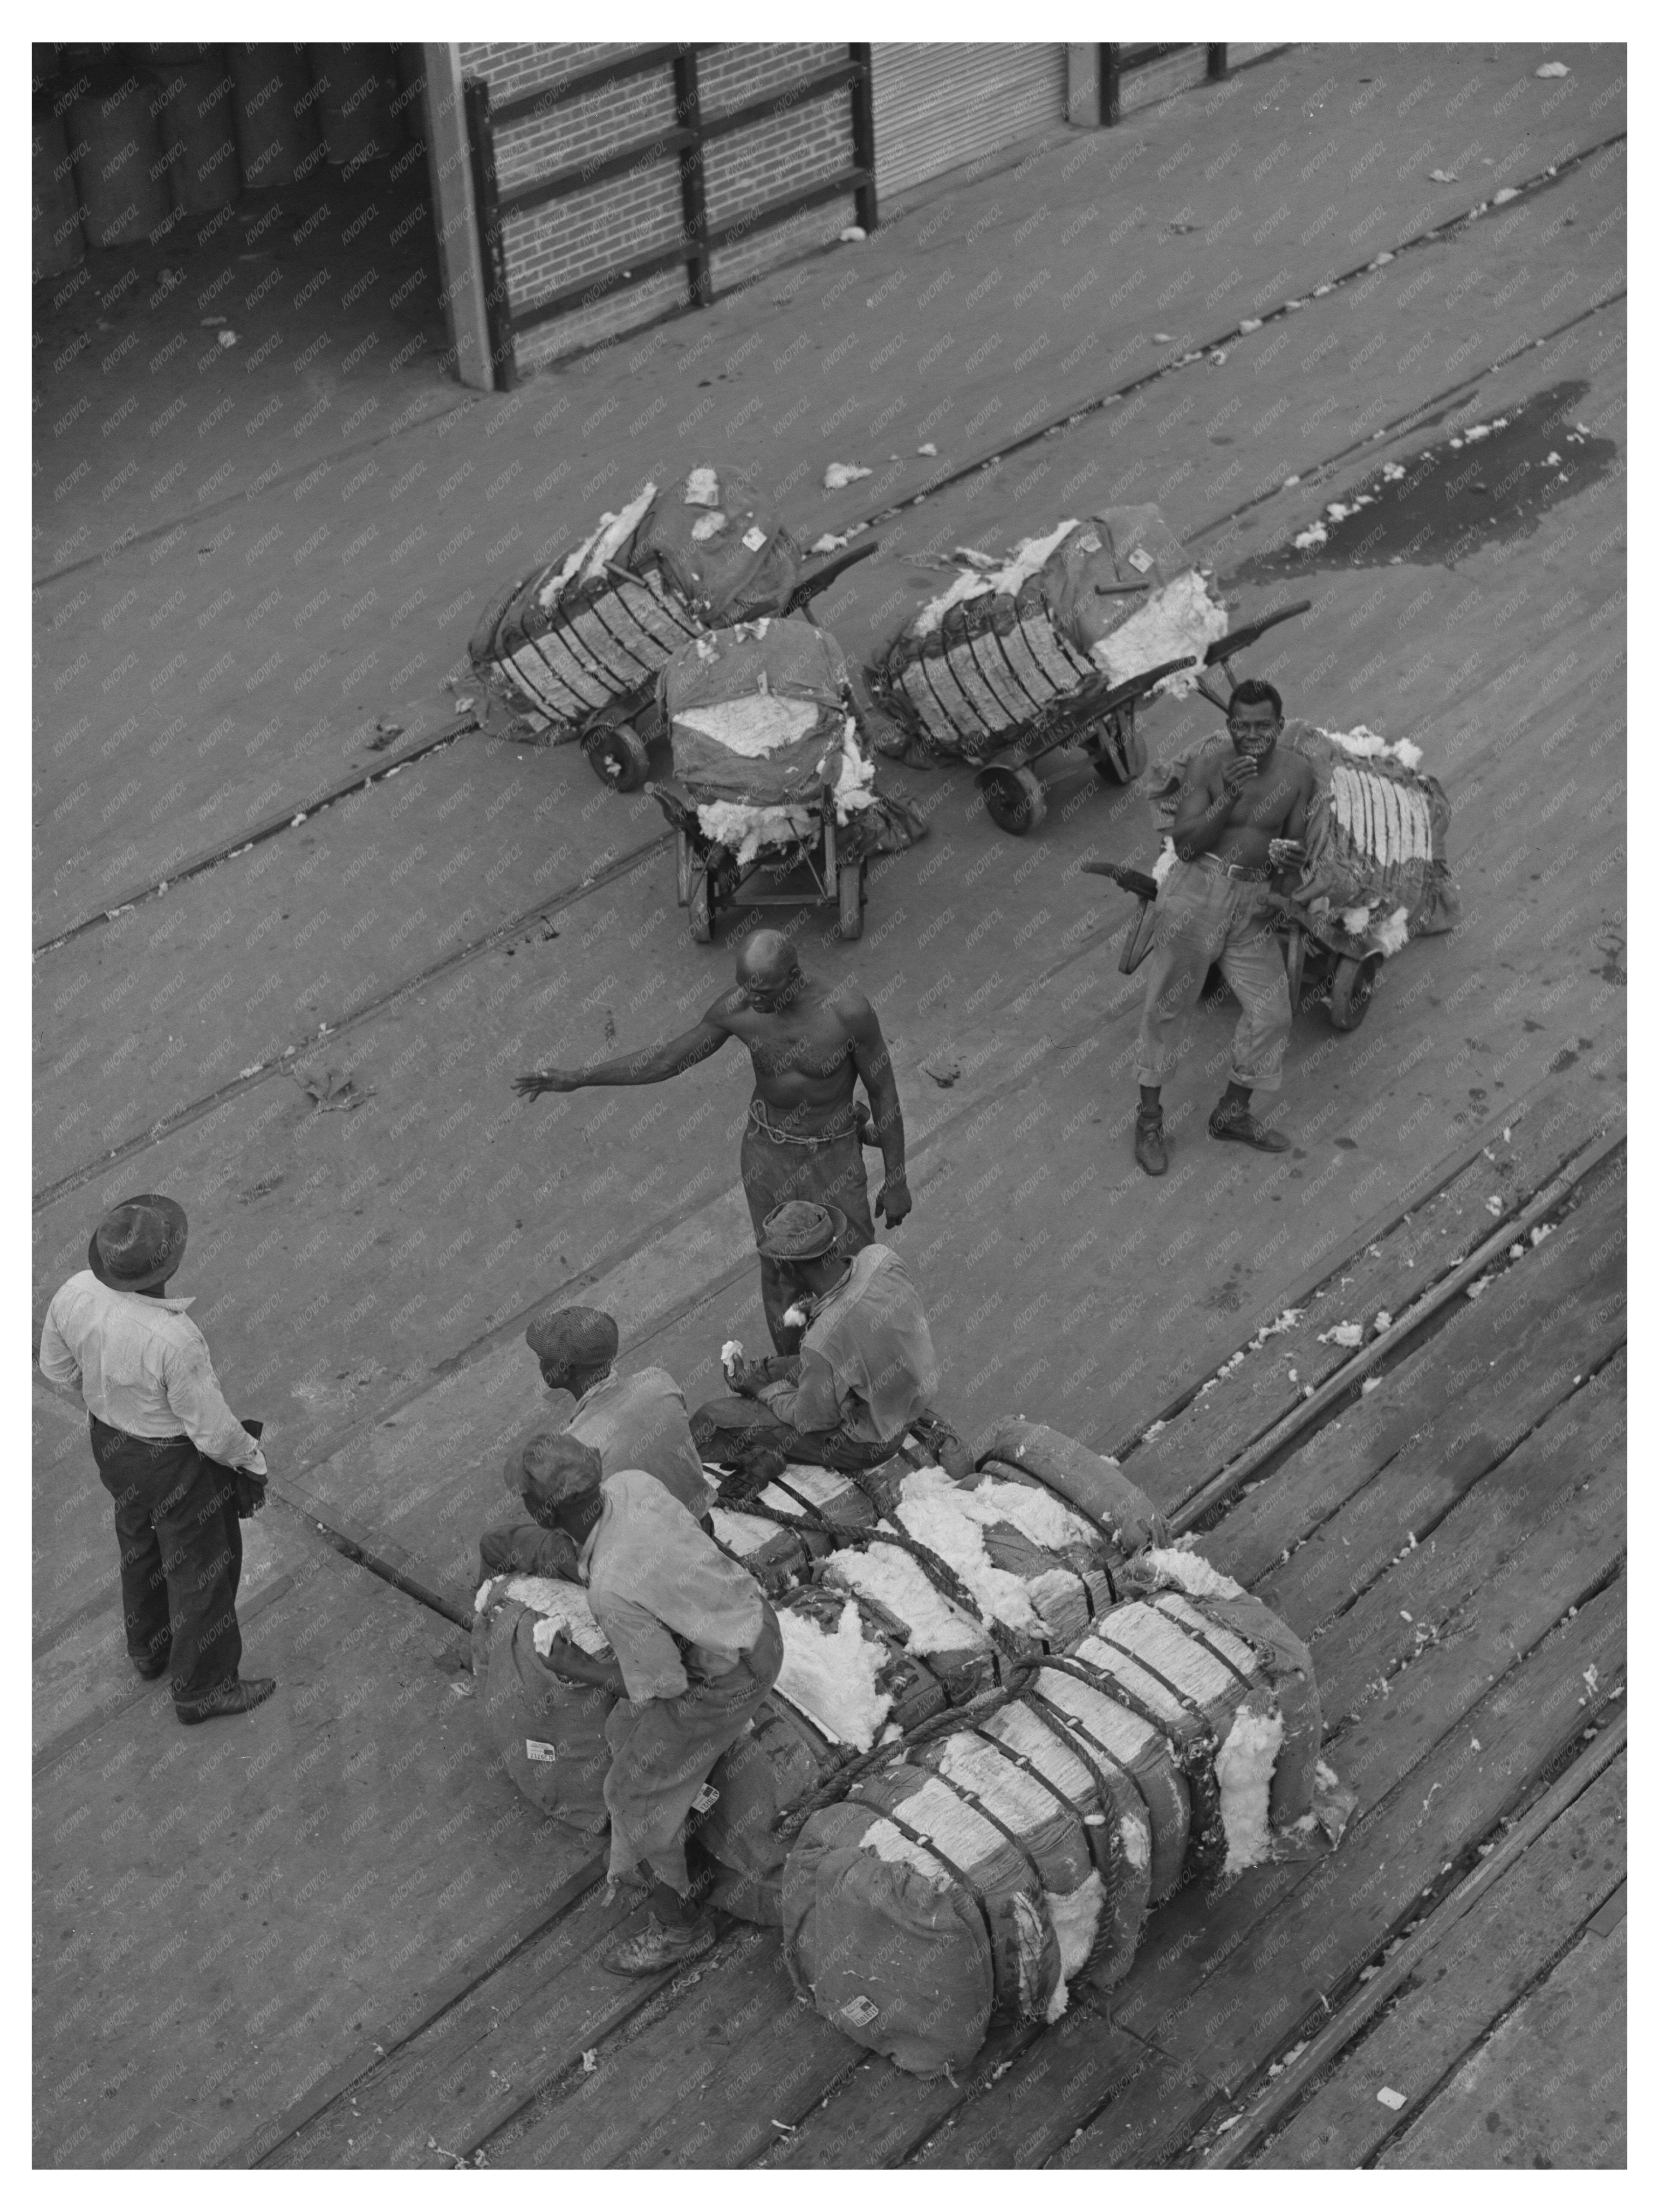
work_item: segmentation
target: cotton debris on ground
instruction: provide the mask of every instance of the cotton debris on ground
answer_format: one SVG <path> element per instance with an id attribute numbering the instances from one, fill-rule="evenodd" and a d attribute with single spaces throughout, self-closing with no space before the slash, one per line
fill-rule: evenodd
<path id="1" fill-rule="evenodd" d="M 828 465 L 823 478 L 823 489 L 829 492 L 838 490 L 861 478 L 868 477 L 873 473 L 872 470 L 854 465 L 837 462 Z"/>

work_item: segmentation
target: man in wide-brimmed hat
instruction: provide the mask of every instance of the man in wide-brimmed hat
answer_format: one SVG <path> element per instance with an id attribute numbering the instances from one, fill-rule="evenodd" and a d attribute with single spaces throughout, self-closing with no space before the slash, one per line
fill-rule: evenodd
<path id="1" fill-rule="evenodd" d="M 624 1376 L 614 1370 L 620 1334 L 614 1317 L 601 1310 L 552 1302 L 533 1315 L 525 1335 L 550 1391 L 568 1392 L 576 1401 L 565 1431 L 599 1451 L 604 1475 L 635 1468 L 653 1476 L 703 1525 L 708 1526 L 709 1493 L 699 1452 L 692 1439 L 684 1395 L 667 1370 L 653 1365 Z M 569 1574 L 556 1563 L 562 1540 L 549 1534 L 550 1525 L 534 1478 L 537 1454 L 546 1435 L 541 1431 L 509 1453 L 503 1468 L 504 1485 L 522 1508 L 486 1532 L 479 1541 L 482 1573 Z"/>
<path id="2" fill-rule="evenodd" d="M 128 1652 L 140 1677 L 153 1680 L 169 1672 L 176 1715 L 185 1724 L 251 1711 L 275 1691 L 275 1680 L 239 1680 L 241 1644 L 234 1604 L 242 1556 L 238 1501 L 251 1508 L 262 1491 L 266 1468 L 259 1443 L 227 1407 L 204 1335 L 187 1314 L 193 1299 L 164 1294 L 183 1258 L 188 1232 L 185 1210 L 169 1197 L 146 1194 L 121 1203 L 104 1218 L 88 1243 L 88 1267 L 69 1279 L 53 1297 L 42 1329 L 39 1364 L 48 1382 L 78 1392 L 88 1413 L 92 1448 L 100 1480 L 113 1498 Z"/>
<path id="3" fill-rule="evenodd" d="M 575 1572 L 615 1657 L 595 1660 L 556 1638 L 548 1656 L 550 1667 L 619 1696 L 605 1727 L 613 1757 L 603 1792 L 611 1821 L 608 1876 L 613 1883 L 643 1875 L 653 1908 L 645 1929 L 621 1942 L 602 1962 L 614 1972 L 647 1975 L 692 1960 L 712 1948 L 715 1931 L 698 1904 L 686 1857 L 687 1821 L 718 1759 L 744 1731 L 779 1674 L 783 1650 L 776 1618 L 756 1580 L 714 1542 L 659 1480 L 638 1469 L 604 1476 L 599 1452 L 567 1432 L 532 1440 L 533 1480 L 554 1529 L 575 1547 Z"/>
<path id="4" fill-rule="evenodd" d="M 699 1449 L 754 1480 L 770 1479 L 790 1461 L 856 1473 L 873 1468 L 892 1454 L 909 1431 L 958 1479 L 973 1470 L 965 1446 L 929 1408 L 939 1372 L 928 1326 L 915 1285 L 897 1253 L 882 1243 L 854 1244 L 848 1237 L 846 1219 L 831 1206 L 795 1200 L 774 1209 L 764 1219 L 759 1250 L 780 1268 L 805 1332 L 799 1353 L 755 1361 L 735 1358 L 726 1368 L 732 1395 L 702 1404 L 691 1420 Z"/>

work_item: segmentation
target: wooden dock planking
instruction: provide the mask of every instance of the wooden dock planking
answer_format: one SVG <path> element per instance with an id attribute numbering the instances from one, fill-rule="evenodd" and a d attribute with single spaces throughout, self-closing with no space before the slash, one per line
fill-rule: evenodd
<path id="1" fill-rule="evenodd" d="M 1291 1409 L 1310 1384 L 1316 1388 L 1353 1356 L 1350 1349 L 1317 1340 L 1335 1324 L 1351 1319 L 1368 1328 L 1380 1310 L 1397 1316 L 1472 1252 L 1570 1159 L 1588 1148 L 1595 1133 L 1579 1122 L 1575 1135 L 1562 1124 L 1566 1092 L 1552 1085 L 1516 1110 L 1509 1145 L 1496 1127 L 1467 1164 L 1405 1219 L 1345 1258 L 1334 1259 L 1322 1279 L 1288 1300 L 1304 1308 L 1301 1320 L 1247 1356 L 1242 1368 L 1191 1401 L 1156 1437 L 1119 1453 L 1129 1471 L 1160 1506 L 1169 1510 L 1198 1487 L 1194 1470 L 1218 1470 Z"/>
<path id="2" fill-rule="evenodd" d="M 1622 1469 L 1626 1419 L 1623 1352 L 1560 1404 L 1505 1457 L 1446 1501 L 1453 1483 L 1432 1461 L 1420 1478 L 1405 1460 L 1382 1474 L 1305 1546 L 1255 1586 L 1255 1595 L 1318 1641 L 1316 1660 L 1323 1699 L 1332 1693 L 1326 1679 L 1340 1652 L 1363 1648 L 1381 1669 L 1409 1654 L 1413 1644 L 1472 1602 L 1481 1603 L 1505 1575 L 1504 1563 L 1533 1528 L 1571 1512 L 1575 1493 L 1598 1477 L 1595 1515 L 1622 1511 Z M 1376 1493 L 1392 1486 L 1407 1494 L 1396 1501 L 1407 1510 L 1392 1528 L 1377 1528 L 1389 1501 Z M 1382 1605 L 1366 1602 L 1381 1576 L 1399 1558 Z M 1399 1557 L 1401 1526 L 1425 1533 Z M 1325 1705 L 1327 1729 L 1338 1716 L 1335 1706 Z"/>
<path id="3" fill-rule="evenodd" d="M 787 2140 L 776 2145 L 759 2163 L 766 2166 L 805 2166 L 823 2170 L 863 2169 L 896 2166 L 936 2127 L 946 2124 L 965 2100 L 990 2081 L 997 2071 L 1037 2045 L 1057 2052 L 1080 2026 L 1098 2033 L 1098 2016 L 1073 2008 L 1052 2031 L 1026 2022 L 994 2027 L 974 2061 L 956 2082 L 943 2075 L 927 2081 L 902 2072 L 879 2057 L 863 2057 L 821 2111 L 812 2112 Z"/>
<path id="4" fill-rule="evenodd" d="M 1294 1542 L 1318 1528 L 1340 1505 L 1404 1454 L 1439 1455 L 1450 1474 L 1460 1462 L 1480 1473 L 1503 1437 L 1525 1433 L 1583 1374 L 1600 1365 L 1625 1335 L 1623 1195 L 1610 1193 L 1596 1199 L 1494 1281 L 1480 1299 L 1462 1301 L 1444 1327 L 1389 1371 L 1338 1420 L 1321 1429 L 1200 1540 L 1206 1553 L 1235 1577 L 1254 1584 Z M 1418 1525 L 1406 1510 L 1395 1524 L 1395 1544 Z"/>
<path id="5" fill-rule="evenodd" d="M 818 2103 L 860 2064 L 864 2053 L 797 1996 L 791 2011 L 778 2020 L 771 2034 L 729 2057 L 700 2089 L 683 2137 L 653 2163 L 665 2166 L 732 2169 L 759 2162 L 769 2146 L 790 2140 L 790 2133 Z M 776 1972 L 784 1981 L 788 1978 L 780 1954 Z M 632 2166 L 641 2162 L 631 2153 L 622 2162 Z"/>
<path id="6" fill-rule="evenodd" d="M 579 2059 L 581 2052 L 640 2009 L 672 1977 L 641 1984 L 604 1973 L 595 1954 L 643 1910 L 636 1893 L 624 1893 L 611 1904 L 598 1883 L 567 1914 L 381 2062 L 357 2084 L 285 2141 L 264 2163 L 289 2167 L 382 2166 L 394 2163 L 428 2163 L 424 2147 L 432 2136 L 447 2150 L 464 2155 L 514 2117 L 545 2083 Z"/>
<path id="7" fill-rule="evenodd" d="M 1459 1729 L 1442 1740 L 1435 1756 L 1403 1781 L 1279 1912 L 1257 1922 L 1192 2000 L 1158 2027 L 1158 2042 L 1194 2071 L 1161 2070 L 1155 2087 L 1133 2081 L 1064 2147 L 1060 2163 L 1115 2166 L 1131 2144 L 1135 2164 L 1164 2160 L 1178 2150 L 1212 2111 L 1321 2012 L 1322 2003 L 1377 1951 L 1449 1859 L 1470 1849 L 1522 1797 L 1532 1781 L 1582 1735 L 1586 1712 L 1580 1694 L 1586 1667 L 1597 1667 L 1608 1680 L 1623 1663 L 1626 1589 L 1620 1582 L 1583 1608 L 1468 1713 L 1469 1739 Z"/>
<path id="8" fill-rule="evenodd" d="M 1626 1923 L 1621 1921 L 1607 1940 L 1586 1930 L 1540 1986 L 1528 1993 L 1463 2064 L 1412 2126 L 1386 2144 L 1375 2162 L 1379 2169 L 1608 2168 L 1626 2164 L 1626 2122 L 1623 2024 L 1626 2010 Z"/>
<path id="9" fill-rule="evenodd" d="M 1534 1628 L 1541 1609 L 1561 1614 L 1601 1583 L 1625 1553 L 1623 1459 L 1611 1445 L 1603 1459 L 1531 1491 L 1480 1487 L 1460 1506 L 1430 1545 L 1414 1550 L 1311 1645 L 1324 1705 L 1327 1742 L 1355 1718 L 1385 1703 L 1414 1711 L 1426 1693 L 1419 1673 L 1431 1651 L 1473 1638 L 1502 1656 L 1511 1623 L 1520 1633 Z"/>
<path id="10" fill-rule="evenodd" d="M 1283 2169 L 1358 2168 L 1411 2119 L 1467 2051 L 1514 2004 L 1625 1879 L 1627 1770 L 1622 1755 L 1534 1841 L 1498 1883 L 1423 1957 L 1388 2012 L 1358 2045 L 1341 2054 L 1284 2126 L 1250 2157 L 1251 2165 Z M 1408 2100 L 1403 2112 L 1378 2102 L 1377 2089 L 1390 2087 Z"/>
<path id="11" fill-rule="evenodd" d="M 552 2085 L 552 2092 L 483 2145 L 490 2165 L 507 2167 L 592 2167 L 615 2165 L 643 2140 L 654 2140 L 669 2116 L 750 2035 L 767 2033 L 793 1998 L 781 1970 L 775 1930 L 745 1926 L 734 1931 L 688 1977 L 681 1993 L 635 2031 L 606 2043 L 592 2039 L 599 2058 L 594 2070 Z"/>

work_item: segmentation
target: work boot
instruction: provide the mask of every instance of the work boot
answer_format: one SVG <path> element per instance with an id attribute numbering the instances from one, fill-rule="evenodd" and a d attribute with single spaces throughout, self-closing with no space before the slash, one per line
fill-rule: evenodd
<path id="1" fill-rule="evenodd" d="M 1208 1123 L 1209 1135 L 1218 1139 L 1240 1142 L 1267 1153 L 1281 1154 L 1291 1150 L 1291 1140 L 1281 1133 L 1266 1127 L 1243 1106 L 1231 1105 L 1224 1097 L 1213 1110 Z"/>
<path id="2" fill-rule="evenodd" d="M 158 1656 L 146 1656 L 131 1655 L 135 1669 L 140 1678 L 146 1681 L 155 1681 L 167 1673 L 170 1663 L 169 1655 L 164 1653 Z"/>
<path id="3" fill-rule="evenodd" d="M 973 1455 L 961 1437 L 939 1415 L 929 1408 L 911 1424 L 911 1432 L 953 1481 L 967 1480 L 975 1471 Z"/>
<path id="4" fill-rule="evenodd" d="M 702 1917 L 679 1925 L 666 1926 L 652 1912 L 642 1929 L 620 1942 L 602 1959 L 601 1965 L 608 1972 L 640 1978 L 678 1969 L 704 1956 L 714 1948 L 716 1939 L 714 1928 Z"/>
<path id="5" fill-rule="evenodd" d="M 1161 1105 L 1149 1108 L 1143 1105 L 1137 1108 L 1135 1119 L 1134 1154 L 1137 1162 L 1150 1176 L 1161 1176 L 1167 1171 L 1168 1156 L 1164 1138 Z"/>
<path id="6" fill-rule="evenodd" d="M 181 1724 L 193 1725 L 217 1717 L 247 1714 L 270 1697 L 278 1685 L 273 1677 L 234 1680 L 199 1700 L 189 1702 L 175 1701 L 175 1713 Z"/>
<path id="7" fill-rule="evenodd" d="M 784 1452 L 775 1447 L 762 1445 L 750 1447 L 732 1462 L 732 1471 L 720 1482 L 716 1501 L 725 1507 L 755 1498 L 769 1484 L 781 1477 L 789 1463 Z"/>

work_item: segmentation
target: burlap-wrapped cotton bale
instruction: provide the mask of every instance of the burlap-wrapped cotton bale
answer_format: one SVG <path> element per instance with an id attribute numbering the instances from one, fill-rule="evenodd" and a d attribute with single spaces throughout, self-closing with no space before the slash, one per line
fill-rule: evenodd
<path id="1" fill-rule="evenodd" d="M 1068 1643 L 1113 1601 L 1110 1564 L 1097 1531 L 1060 1501 L 1037 1486 L 985 1474 L 957 1484 L 938 1467 L 905 1472 L 890 1524 L 945 1563 L 966 1587 L 981 1618 L 1052 1647 Z"/>
<path id="2" fill-rule="evenodd" d="M 61 275 L 84 262 L 86 247 L 81 205 L 75 182 L 74 165 L 63 118 L 44 106 L 34 112 L 32 121 L 32 271 L 36 282 Z"/>
<path id="3" fill-rule="evenodd" d="M 931 754 L 982 757 L 1048 707 L 1069 698 L 1104 672 L 1114 684 L 1172 659 L 1200 655 L 1228 627 L 1227 615 L 1155 506 L 1107 508 L 1086 521 L 1067 517 L 1044 534 L 1024 539 L 1000 560 L 975 552 L 949 586 L 919 610 L 872 668 L 872 681 L 895 720 Z M 1164 685 L 1177 692 L 1192 688 L 1193 672 L 1181 672 Z M 1138 742 L 1130 773 L 1146 766 Z"/>
<path id="4" fill-rule="evenodd" d="M 895 1735 L 945 1710 L 947 1688 L 925 1662 L 906 1650 L 908 1631 L 897 1617 L 878 1602 L 827 1583 L 795 1589 L 780 1598 L 776 1608 L 784 1650 L 779 1678 L 749 1734 L 724 1757 L 709 1779 L 720 1793 L 697 1830 L 699 1842 L 720 1865 L 714 1900 L 744 1917 L 776 1925 L 779 1917 L 778 1882 L 787 1846 L 776 1825 L 806 1795 L 881 1740 Z"/>
<path id="5" fill-rule="evenodd" d="M 221 57 L 186 63 L 159 63 L 155 101 L 168 164 L 168 181 L 173 206 L 183 212 L 206 213 L 234 203 L 241 189 L 233 95 L 234 81 L 228 63 Z"/>
<path id="6" fill-rule="evenodd" d="M 617 1700 L 608 1692 L 560 1676 L 549 1659 L 560 1634 L 591 1656 L 605 1656 L 609 1649 L 579 1587 L 540 1577 L 502 1577 L 484 1583 L 477 1593 L 472 1631 L 471 1661 L 483 1723 L 502 1767 L 530 1802 L 580 1835 L 599 1835 L 608 1822 L 602 1791 L 611 1759 L 604 1725 Z"/>
<path id="7" fill-rule="evenodd" d="M 1146 1493 L 1122 1473 L 1118 1462 L 1048 1425 L 1013 1416 L 1000 1421 L 980 1456 L 979 1465 L 994 1473 L 1005 1466 L 1036 1481 L 1081 1513 L 1107 1539 L 1120 1560 L 1165 1539 L 1163 1516 Z"/>
<path id="8" fill-rule="evenodd" d="M 872 1540 L 866 1544 L 845 1546 L 814 1568 L 814 1577 L 825 1584 L 860 1595 L 904 1624 L 906 1650 L 924 1662 L 953 1705 L 962 1704 L 1002 1682 L 1004 1662 L 981 1621 L 940 1594 L 917 1559 L 895 1544 Z"/>
<path id="9" fill-rule="evenodd" d="M 782 1879 L 782 1923 L 786 1962 L 797 1987 L 810 1992 L 817 2008 L 855 2040 L 884 2054 L 904 2070 L 929 2075 L 968 2063 L 994 2018 L 1043 2019 L 1060 1984 L 1059 1944 L 1043 1905 L 1044 1884 L 1033 1860 L 942 1776 L 905 1764 L 860 1784 L 857 1797 L 812 1814 L 789 1854 Z"/>
<path id="10" fill-rule="evenodd" d="M 1445 933 L 1455 925 L 1462 906 L 1445 854 L 1452 809 L 1438 781 L 1419 769 L 1419 750 L 1410 739 L 1388 741 L 1362 726 L 1348 732 L 1328 731 L 1291 717 L 1285 724 L 1279 742 L 1305 757 L 1314 770 L 1315 794 L 1310 806 L 1303 866 L 1291 893 L 1323 940 L 1355 957 L 1376 952 L 1389 957 L 1413 938 Z M 1207 762 L 1227 752 L 1225 734 L 1196 739 L 1152 766 L 1145 789 L 1162 827 L 1172 825 L 1181 792 Z"/>
<path id="11" fill-rule="evenodd" d="M 1243 1642 L 1253 1655 L 1250 1670 L 1269 1690 L 1281 1726 L 1263 1818 L 1273 1829 L 1290 1827 L 1313 1808 L 1322 1733 L 1322 1716 L 1313 1664 L 1308 1648 L 1273 1611 L 1192 1550 L 1183 1547 L 1152 1547 L 1140 1555 L 1127 1571 L 1133 1583 L 1201 1640 L 1223 1632 Z M 1229 1860 L 1234 1868 L 1250 1862 L 1240 1828 L 1245 1815 L 1237 1811 L 1229 1829 Z M 1262 1821 L 1250 1818 L 1259 1847 L 1253 1856 L 1263 1856 Z"/>
<path id="12" fill-rule="evenodd" d="M 678 591 L 705 623 L 732 623 L 781 609 L 797 580 L 802 556 L 798 541 L 760 496 L 753 477 L 734 468 L 702 465 L 690 471 L 683 485 L 670 489 L 654 505 L 636 540 L 635 558 L 642 565 L 655 556 Z"/>
<path id="13" fill-rule="evenodd" d="M 264 189 L 292 182 L 314 167 L 320 156 L 316 94 L 303 46 L 288 44 L 234 45 L 225 50 L 233 79 L 236 134 L 242 180 L 249 189 Z"/>
<path id="14" fill-rule="evenodd" d="M 135 72 L 104 90 L 88 90 L 68 110 L 67 126 L 75 150 L 76 179 L 88 241 L 100 247 L 146 241 L 166 229 L 172 210 L 152 82 Z"/>
<path id="15" fill-rule="evenodd" d="M 907 1730 L 946 1708 L 944 1687 L 920 1658 L 906 1650 L 902 1625 L 875 1601 L 829 1586 L 806 1586 L 788 1593 L 775 1607 L 785 1651 L 772 1696 L 794 1707 L 831 1741 L 855 1753 L 867 1752 L 882 1738 Z"/>
<path id="16" fill-rule="evenodd" d="M 319 90 L 318 110 L 328 164 L 354 173 L 364 164 L 387 156 L 392 151 L 392 103 L 398 86 L 392 48 L 386 46 L 360 42 L 354 44 L 313 44 L 307 51 L 313 80 Z"/>
<path id="17" fill-rule="evenodd" d="M 1113 1697 L 1104 1678 L 1085 1668 L 1080 1674 L 1057 1665 L 1042 1668 L 1024 1699 L 1039 1717 L 1059 1726 L 1103 1785 L 1116 1791 L 1118 1777 L 1137 1793 L 1147 1817 L 1147 1893 L 1149 1904 L 1158 1904 L 1179 1888 L 1187 1869 L 1192 1832 L 1192 1790 L 1169 1735 Z"/>
<path id="18" fill-rule="evenodd" d="M 672 732 L 674 774 L 695 800 L 757 810 L 802 807 L 820 800 L 843 775 L 850 670 L 835 638 L 802 617 L 762 617 L 702 635 L 679 648 L 658 676 L 658 702 Z M 704 830 L 716 834 L 704 816 Z"/>
<path id="19" fill-rule="evenodd" d="M 793 1465 L 757 1494 L 750 1504 L 765 1507 L 798 1524 L 790 1528 L 741 1505 L 727 1507 L 713 1503 L 714 1487 L 711 1483 L 711 1512 L 716 1540 L 750 1571 L 771 1596 L 778 1595 L 805 1576 L 813 1562 L 830 1552 L 837 1538 L 812 1524 L 816 1518 L 850 1537 L 874 1524 L 876 1509 L 848 1476 L 820 1468 Z"/>
<path id="20" fill-rule="evenodd" d="M 1133 1776 L 1097 1747 L 1091 1750 L 1075 1728 L 1068 1728 L 1038 1698 L 1029 1693 L 997 1711 L 982 1723 L 981 1730 L 1079 1810 L 1100 1883 L 1100 1906 L 1089 1964 L 1091 1980 L 1107 1988 L 1122 1978 L 1133 1962 L 1151 1898 L 1152 1821 L 1147 1802 Z M 1078 1934 L 1074 1919 L 1055 1917 L 1064 1966 Z M 1080 1961 L 1066 1966 L 1068 1979 L 1080 1970 Z"/>

